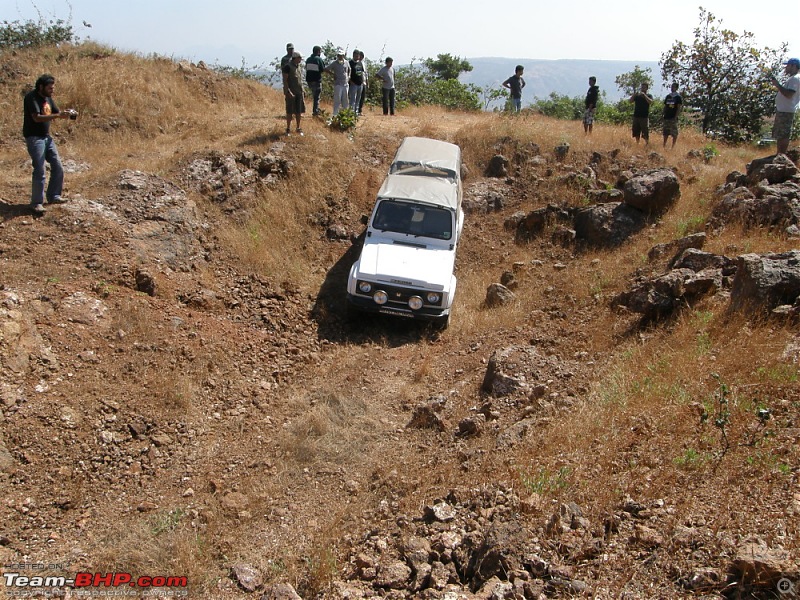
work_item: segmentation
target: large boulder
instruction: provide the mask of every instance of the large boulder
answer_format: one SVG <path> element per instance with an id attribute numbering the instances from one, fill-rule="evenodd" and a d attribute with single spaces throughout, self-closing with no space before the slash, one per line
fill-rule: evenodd
<path id="1" fill-rule="evenodd" d="M 651 248 L 647 255 L 650 262 L 655 262 L 667 257 L 671 257 L 669 263 L 671 268 L 680 255 L 689 248 L 700 249 L 704 246 L 706 239 L 706 233 L 697 233 L 665 243 L 659 244 Z"/>
<path id="2" fill-rule="evenodd" d="M 680 187 L 678 179 L 674 172 L 668 169 L 654 169 L 636 175 L 625 183 L 623 189 L 623 202 L 649 215 L 658 215 L 664 213 L 680 196 Z"/>
<path id="3" fill-rule="evenodd" d="M 612 304 L 625 307 L 633 312 L 642 314 L 646 319 L 656 319 L 670 314 L 683 303 L 686 280 L 693 276 L 694 272 L 689 269 L 675 269 L 655 279 L 649 279 L 639 282 L 629 290 L 620 294 L 613 300 Z"/>
<path id="4" fill-rule="evenodd" d="M 736 275 L 733 281 L 731 292 L 731 310 L 765 310 L 770 311 L 781 305 L 793 305 L 800 295 L 800 250 L 793 250 L 785 253 L 760 255 L 756 254 L 745 254 L 737 258 Z"/>
<path id="5" fill-rule="evenodd" d="M 611 203 L 589 206 L 575 212 L 574 225 L 577 239 L 582 241 L 593 247 L 612 247 L 619 246 L 631 236 L 640 231 L 647 225 L 647 219 L 645 213 L 625 203 Z"/>
<path id="6" fill-rule="evenodd" d="M 800 186 L 794 183 L 789 183 L 761 186 L 754 191 L 743 187 L 737 188 L 724 196 L 721 202 L 712 212 L 711 223 L 713 227 L 718 228 L 730 222 L 738 222 L 748 227 L 787 228 L 800 222 Z"/>
<path id="7" fill-rule="evenodd" d="M 707 252 L 694 248 L 687 248 L 675 257 L 671 266 L 676 269 L 687 268 L 695 272 L 699 272 L 709 269 L 721 269 L 724 275 L 732 275 L 735 271 L 736 261 L 723 255 L 719 255 Z"/>
<path id="8" fill-rule="evenodd" d="M 778 154 L 755 160 L 747 164 L 746 168 L 747 172 L 747 181 L 751 184 L 756 184 L 766 179 L 770 184 L 783 183 L 789 180 L 798 174 L 798 167 L 785 154 Z"/>

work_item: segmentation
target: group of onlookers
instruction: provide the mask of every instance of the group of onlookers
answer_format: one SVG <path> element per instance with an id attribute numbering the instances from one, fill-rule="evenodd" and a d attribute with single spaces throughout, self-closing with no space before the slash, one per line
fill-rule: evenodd
<path id="1" fill-rule="evenodd" d="M 30 206 L 35 215 L 44 213 L 44 203 L 61 203 L 64 173 L 55 143 L 49 133 L 51 121 L 58 119 L 76 119 L 78 115 L 74 110 L 60 110 L 53 99 L 55 77 L 45 73 L 37 79 L 35 88 L 24 97 L 23 133 L 33 168 Z M 358 115 L 362 111 L 368 75 L 363 63 L 364 53 L 354 49 L 352 59 L 346 62 L 343 50 L 337 50 L 336 60 L 327 66 L 322 58 L 320 46 L 316 46 L 306 61 L 306 81 L 313 96 L 313 114 L 319 114 L 319 100 L 323 72 L 331 73 L 334 78 L 334 116 L 343 108 L 350 108 Z M 773 136 L 777 142 L 777 152 L 785 154 L 788 149 L 794 117 L 800 103 L 800 58 L 791 58 L 784 65 L 785 80 L 781 83 L 773 74 L 768 77 L 777 90 Z M 289 135 L 292 119 L 296 121 L 296 133 L 302 136 L 301 117 L 305 110 L 300 64 L 302 57 L 291 44 L 287 44 L 287 54 L 281 60 L 286 109 L 286 134 Z M 654 98 L 648 93 L 648 84 L 642 83 L 640 89 L 628 99 L 634 103 L 632 133 L 637 142 L 642 138 L 649 144 L 649 110 Z M 664 147 L 671 136 L 674 148 L 678 135 L 678 117 L 684 103 L 677 84 L 673 83 L 664 103 L 663 125 Z M 382 102 L 384 115 L 395 115 L 394 71 L 392 58 L 385 58 L 385 65 L 374 75 L 382 81 Z M 600 90 L 594 77 L 590 77 L 585 101 L 584 128 L 586 134 L 591 134 Z M 522 65 L 515 68 L 515 74 L 502 84 L 510 90 L 513 111 L 521 110 L 522 90 L 525 86 Z M 49 183 L 45 189 L 46 172 L 45 163 L 49 163 L 51 172 Z"/>
<path id="2" fill-rule="evenodd" d="M 320 114 L 319 100 L 321 95 L 322 79 L 324 73 L 330 73 L 333 77 L 333 116 L 337 116 L 342 109 L 351 109 L 358 117 L 362 112 L 367 90 L 368 74 L 364 62 L 365 54 L 357 49 L 353 50 L 352 59 L 346 59 L 344 50 L 338 47 L 335 60 L 326 66 L 321 46 L 314 46 L 305 64 L 305 79 L 312 94 L 313 104 L 312 114 L 316 116 Z M 289 43 L 286 47 L 287 53 L 281 60 L 284 94 L 286 98 L 286 115 L 287 119 L 286 134 L 290 135 L 291 123 L 293 116 L 296 122 L 296 132 L 302 136 L 301 117 L 305 110 L 299 64 L 302 60 L 302 55 L 295 51 L 293 43 Z M 395 94 L 393 58 L 385 58 L 385 64 L 375 75 L 382 83 L 383 115 L 395 115 Z"/>
<path id="3" fill-rule="evenodd" d="M 792 125 L 800 100 L 800 58 L 791 58 L 786 62 L 784 72 L 789 77 L 782 83 L 774 76 L 770 74 L 771 81 L 778 91 L 776 98 L 776 114 L 773 129 L 773 136 L 776 140 L 778 153 L 786 153 L 791 135 Z M 648 92 L 650 84 L 642 83 L 639 89 L 628 100 L 634 104 L 632 127 L 632 135 L 638 143 L 643 138 L 649 144 L 649 111 L 654 99 Z M 678 117 L 683 107 L 683 98 L 678 92 L 678 83 L 673 83 L 669 94 L 665 97 L 663 115 L 663 143 L 665 148 L 671 136 L 673 148 L 678 138 Z M 514 74 L 501 84 L 510 91 L 511 111 L 518 112 L 522 109 L 522 90 L 526 84 L 522 77 L 524 70 L 523 65 L 517 65 Z M 589 88 L 586 95 L 583 122 L 585 134 L 591 134 L 600 91 L 596 83 L 596 77 L 592 76 L 589 80 Z"/>

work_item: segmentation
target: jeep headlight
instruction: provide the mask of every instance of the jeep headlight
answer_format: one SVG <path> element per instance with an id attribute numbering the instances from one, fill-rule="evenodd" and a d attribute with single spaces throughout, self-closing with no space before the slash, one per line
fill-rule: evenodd
<path id="1" fill-rule="evenodd" d="M 413 296 L 409 298 L 408 303 L 409 307 L 413 310 L 417 310 L 421 309 L 423 305 L 423 301 L 421 297 L 417 296 Z"/>
<path id="2" fill-rule="evenodd" d="M 438 293 L 433 292 L 429 292 L 426 297 L 429 304 L 437 304 L 439 303 L 441 299 L 441 295 Z"/>
<path id="3" fill-rule="evenodd" d="M 373 295 L 373 299 L 376 304 L 381 305 L 385 304 L 388 300 L 388 295 L 385 291 L 379 290 Z"/>
<path id="4" fill-rule="evenodd" d="M 364 294 L 369 294 L 372 290 L 372 284 L 366 281 L 359 281 L 358 284 L 358 288 L 360 292 Z"/>

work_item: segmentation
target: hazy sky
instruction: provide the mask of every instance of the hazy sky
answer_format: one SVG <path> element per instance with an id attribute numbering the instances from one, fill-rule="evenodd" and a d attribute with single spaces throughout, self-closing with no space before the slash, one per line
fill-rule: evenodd
<path id="1" fill-rule="evenodd" d="M 736 32 L 751 31 L 758 46 L 776 47 L 787 41 L 790 56 L 800 55 L 796 11 L 789 0 L 758 5 L 749 0 L 672 0 L 667 2 L 572 1 L 493 2 L 489 0 L 405 0 L 339 3 L 329 0 L 179 0 L 0 0 L 0 20 L 14 20 L 70 18 L 76 33 L 121 50 L 241 66 L 243 57 L 247 66 L 265 64 L 284 54 L 286 42 L 292 41 L 305 58 L 313 45 L 329 41 L 348 49 L 361 48 L 372 61 L 391 55 L 397 65 L 447 52 L 463 58 L 496 57 L 539 59 L 581 58 L 656 61 L 677 40 L 692 42 L 694 28 L 698 25 L 700 4 L 722 21 L 723 26 Z"/>

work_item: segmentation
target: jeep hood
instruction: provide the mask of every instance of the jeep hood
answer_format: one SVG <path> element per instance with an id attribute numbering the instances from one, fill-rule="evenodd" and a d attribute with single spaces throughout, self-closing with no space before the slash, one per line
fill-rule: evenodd
<path id="1" fill-rule="evenodd" d="M 449 287 L 454 267 L 455 252 L 447 249 L 416 247 L 400 243 L 388 244 L 372 244 L 366 243 L 361 253 L 358 276 L 372 278 L 383 282 L 404 285 L 418 286 L 433 290 L 443 290 Z"/>

